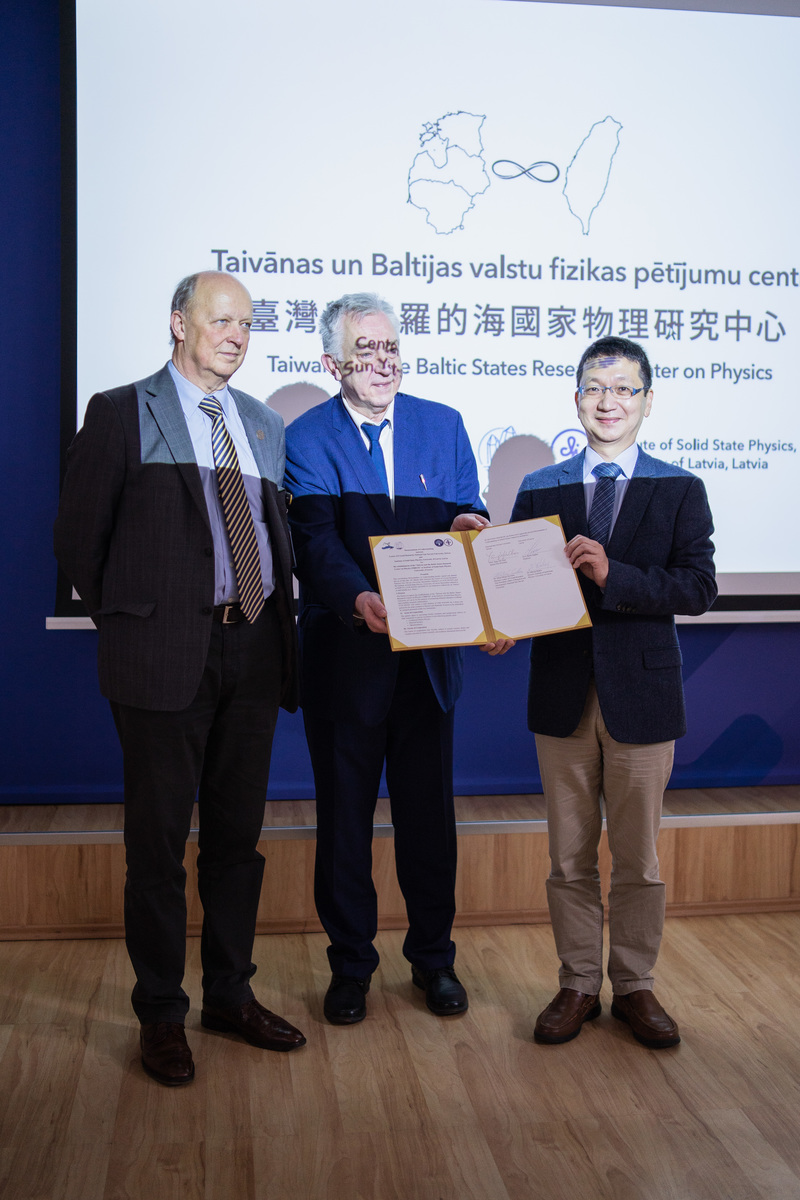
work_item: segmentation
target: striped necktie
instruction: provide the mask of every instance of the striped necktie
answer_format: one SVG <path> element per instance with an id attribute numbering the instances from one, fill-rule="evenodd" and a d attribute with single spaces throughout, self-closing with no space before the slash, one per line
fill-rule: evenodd
<path id="1" fill-rule="evenodd" d="M 382 484 L 384 493 L 389 494 L 388 480 L 386 472 L 384 455 L 379 440 L 382 429 L 390 423 L 385 419 L 380 426 L 367 422 L 361 424 L 361 429 L 370 441 L 369 452 Z"/>
<path id="2" fill-rule="evenodd" d="M 234 443 L 226 425 L 219 400 L 214 395 L 203 398 L 198 407 L 212 419 L 212 448 L 219 492 L 232 554 L 240 606 L 248 622 L 255 622 L 264 604 L 264 595 L 260 558 L 253 520 Z"/>
<path id="3" fill-rule="evenodd" d="M 615 480 L 623 471 L 617 463 L 600 463 L 591 471 L 597 480 L 588 522 L 589 538 L 605 546 L 609 539 L 615 500 Z"/>

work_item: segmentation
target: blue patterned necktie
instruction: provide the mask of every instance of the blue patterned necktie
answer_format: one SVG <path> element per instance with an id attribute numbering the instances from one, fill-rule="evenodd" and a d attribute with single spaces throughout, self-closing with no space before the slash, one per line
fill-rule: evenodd
<path id="1" fill-rule="evenodd" d="M 386 472 L 384 456 L 379 440 L 383 428 L 390 424 L 386 418 L 380 426 L 367 422 L 360 425 L 370 442 L 369 452 L 382 484 L 384 493 L 389 494 L 388 478 Z"/>
<path id="2" fill-rule="evenodd" d="M 615 501 L 615 480 L 623 471 L 617 463 L 601 463 L 594 467 L 592 473 L 597 480 L 588 521 L 589 537 L 604 546 L 607 544 L 610 534 Z"/>
<path id="3" fill-rule="evenodd" d="M 207 396 L 199 404 L 199 408 L 212 419 L 212 449 L 220 497 L 232 554 L 240 607 L 248 622 L 253 623 L 263 608 L 264 596 L 260 558 L 253 519 L 235 446 L 226 425 L 219 400 L 213 396 Z"/>

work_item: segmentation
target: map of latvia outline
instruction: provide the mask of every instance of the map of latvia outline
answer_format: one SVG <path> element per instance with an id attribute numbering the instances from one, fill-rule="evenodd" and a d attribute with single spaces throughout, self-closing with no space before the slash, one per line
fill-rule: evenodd
<path id="1" fill-rule="evenodd" d="M 419 138 L 422 149 L 414 158 L 408 173 L 408 202 L 426 213 L 426 222 L 439 234 L 449 234 L 463 228 L 464 217 L 474 206 L 475 199 L 489 188 L 491 182 L 486 166 L 480 133 L 486 116 L 459 110 L 445 114 L 436 121 L 425 124 Z"/>

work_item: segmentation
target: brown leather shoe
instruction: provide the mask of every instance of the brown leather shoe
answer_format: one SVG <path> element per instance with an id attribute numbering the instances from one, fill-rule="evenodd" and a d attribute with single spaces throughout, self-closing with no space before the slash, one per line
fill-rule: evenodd
<path id="1" fill-rule="evenodd" d="M 578 1035 L 584 1022 L 597 1018 L 602 1010 L 598 995 L 585 994 L 572 989 L 562 988 L 553 1000 L 538 1017 L 534 1031 L 534 1040 L 540 1043 L 551 1044 L 561 1044 L 573 1039 Z"/>
<path id="2" fill-rule="evenodd" d="M 650 989 L 640 989 L 624 995 L 614 995 L 611 1010 L 612 1016 L 628 1024 L 635 1038 L 644 1045 L 654 1049 L 665 1048 L 677 1045 L 681 1041 L 676 1021 L 669 1017 Z"/>
<path id="3" fill-rule="evenodd" d="M 184 1026 L 178 1023 L 160 1022 L 140 1025 L 141 1062 L 145 1072 L 158 1082 L 167 1086 L 179 1086 L 190 1082 L 194 1079 L 195 1071 L 191 1052 L 186 1040 Z"/>
<path id="4" fill-rule="evenodd" d="M 219 1009 L 204 1004 L 201 1015 L 201 1023 L 203 1027 L 217 1032 L 236 1033 L 251 1045 L 275 1051 L 289 1051 L 307 1044 L 305 1036 L 289 1023 L 265 1008 L 257 1000 L 253 999 L 240 1007 L 229 1009 Z"/>

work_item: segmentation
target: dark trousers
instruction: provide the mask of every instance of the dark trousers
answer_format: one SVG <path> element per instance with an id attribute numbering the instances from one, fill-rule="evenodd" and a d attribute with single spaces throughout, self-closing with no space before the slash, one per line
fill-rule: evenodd
<path id="1" fill-rule="evenodd" d="M 453 710 L 443 713 L 436 699 L 420 651 L 401 652 L 398 681 L 388 716 L 381 724 L 366 726 L 357 721 L 330 721 L 304 710 L 305 727 L 315 776 L 318 826 L 315 880 L 315 905 L 331 943 L 327 953 L 333 973 L 360 979 L 372 973 L 380 960 L 373 943 L 377 930 L 377 898 L 371 875 L 374 812 L 384 760 L 391 805 L 398 882 L 405 900 L 409 926 L 403 949 L 408 960 L 425 969 L 452 965 L 456 950 L 450 936 L 455 913 L 456 837 L 452 782 Z"/>
<path id="2" fill-rule="evenodd" d="M 279 702 L 282 645 L 274 602 L 268 601 L 255 624 L 213 625 L 207 661 L 198 691 L 190 706 L 177 712 L 136 708 L 112 702 L 111 706 L 122 746 L 124 763 L 126 863 L 125 908 L 126 943 L 137 980 L 132 996 L 134 1010 L 142 1023 L 161 1021 L 183 1022 L 190 1002 L 182 986 L 185 964 L 186 912 L 184 856 L 195 798 L 199 801 L 198 887 L 204 913 L 201 947 L 204 1000 L 219 1006 L 241 1005 L 253 997 L 249 981 L 254 972 L 252 950 L 264 862 L 256 847 L 262 830 L 271 748 Z"/>

